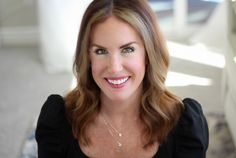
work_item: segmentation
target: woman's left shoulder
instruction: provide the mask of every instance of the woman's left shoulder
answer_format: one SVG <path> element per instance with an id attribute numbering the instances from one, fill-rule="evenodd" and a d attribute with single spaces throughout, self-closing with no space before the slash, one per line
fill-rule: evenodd
<path id="1" fill-rule="evenodd" d="M 204 131 L 209 128 L 208 127 L 206 119 L 202 109 L 202 107 L 200 103 L 194 99 L 190 98 L 187 98 L 183 99 L 184 108 L 183 112 L 181 116 L 178 124 L 180 128 L 189 127 L 193 128 L 198 131 L 195 132 L 201 132 L 198 130 L 202 130 Z"/>
<path id="2" fill-rule="evenodd" d="M 180 118 L 176 128 L 176 149 L 177 155 L 181 154 L 180 155 L 179 157 L 183 158 L 188 157 L 195 158 L 205 158 L 207 147 L 208 149 L 209 138 L 208 127 L 207 122 L 202 109 L 201 104 L 197 101 L 193 99 L 189 98 L 186 98 L 182 100 L 184 105 L 184 110 Z"/>

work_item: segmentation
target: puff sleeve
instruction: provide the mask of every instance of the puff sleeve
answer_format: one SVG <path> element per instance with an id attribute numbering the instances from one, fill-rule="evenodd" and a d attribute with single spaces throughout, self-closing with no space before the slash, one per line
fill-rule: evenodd
<path id="1" fill-rule="evenodd" d="M 206 158 L 206 153 L 208 146 L 209 137 L 208 132 L 208 126 L 200 104 L 195 100 L 193 99 L 187 98 L 183 100 L 183 102 L 185 107 L 177 124 L 169 134 L 165 141 L 160 145 L 157 154 L 153 157 L 158 158 Z"/>
<path id="2" fill-rule="evenodd" d="M 64 103 L 64 101 L 62 97 L 58 95 L 50 95 L 44 104 L 41 110 L 38 120 L 36 130 L 36 139 L 38 146 L 38 157 L 41 158 L 50 158 L 54 157 L 61 158 L 66 157 L 66 153 L 69 142 L 68 141 L 71 136 L 70 131 L 70 126 L 65 116 Z"/>
<path id="3" fill-rule="evenodd" d="M 205 158 L 206 156 L 206 151 L 208 147 L 209 140 L 208 125 L 200 105 L 197 101 L 188 98 L 183 100 L 184 106 L 185 104 L 185 109 L 182 115 L 176 128 L 175 143 L 176 143 L 175 150 L 175 158 Z"/>

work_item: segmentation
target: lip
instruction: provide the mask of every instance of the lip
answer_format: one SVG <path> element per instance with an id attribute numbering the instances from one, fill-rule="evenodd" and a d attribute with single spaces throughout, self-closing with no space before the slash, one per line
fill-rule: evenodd
<path id="1" fill-rule="evenodd" d="M 105 78 L 105 79 L 109 85 L 113 88 L 117 88 L 116 89 L 124 87 L 127 83 L 128 80 L 129 82 L 130 76 L 125 76 L 123 77 L 113 77 Z M 123 79 L 124 82 L 122 82 Z M 121 82 L 123 83 L 118 83 Z"/>

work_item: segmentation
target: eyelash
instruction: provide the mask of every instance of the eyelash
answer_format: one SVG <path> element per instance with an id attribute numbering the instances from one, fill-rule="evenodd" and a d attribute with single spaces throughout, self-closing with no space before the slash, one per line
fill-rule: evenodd
<path id="1" fill-rule="evenodd" d="M 127 54 L 132 53 L 135 51 L 135 48 L 130 46 L 129 47 L 123 48 L 121 51 L 121 53 Z M 99 48 L 95 50 L 95 52 L 97 55 L 101 55 L 106 54 L 109 52 L 107 50 L 102 48 Z"/>

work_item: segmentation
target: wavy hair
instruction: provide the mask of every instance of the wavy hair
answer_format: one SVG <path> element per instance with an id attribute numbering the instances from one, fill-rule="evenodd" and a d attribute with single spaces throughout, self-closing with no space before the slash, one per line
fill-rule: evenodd
<path id="1" fill-rule="evenodd" d="M 157 22 L 157 17 L 148 4 L 146 0 L 94 0 L 88 7 L 84 14 L 80 28 L 77 44 L 75 58 L 73 66 L 75 75 L 77 79 L 77 86 L 65 96 L 66 111 L 68 118 L 72 125 L 73 136 L 85 145 L 89 145 L 91 142 L 87 132 L 88 126 L 94 119 L 100 108 L 100 97 L 99 99 L 100 90 L 93 79 L 91 71 L 89 56 L 90 35 L 93 28 L 99 23 L 103 22 L 109 17 L 114 16 L 126 22 L 136 29 L 143 41 L 147 56 L 148 62 L 143 82 L 143 93 L 140 105 L 140 118 L 144 126 L 143 135 L 147 141 L 144 145 L 145 148 L 157 141 L 161 144 L 171 130 L 176 124 L 184 107 L 182 101 L 175 95 L 166 89 L 165 82 L 169 65 L 169 54 L 166 46 L 166 42 L 161 32 Z"/>

